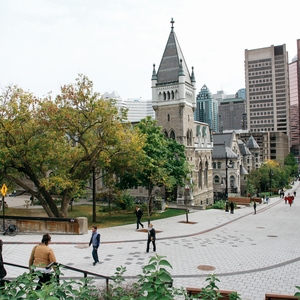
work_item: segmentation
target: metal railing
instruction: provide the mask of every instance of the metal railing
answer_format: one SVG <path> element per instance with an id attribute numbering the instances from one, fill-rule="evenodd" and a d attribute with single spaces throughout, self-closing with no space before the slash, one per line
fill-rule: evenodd
<path id="1" fill-rule="evenodd" d="M 106 287 L 107 293 L 109 290 L 109 280 L 113 280 L 112 277 L 107 276 L 95 273 L 80 269 L 57 263 L 57 267 L 62 267 L 66 269 L 80 273 L 82 273 L 84 278 L 87 278 L 88 275 L 100 278 L 105 279 L 106 283 Z M 25 266 L 20 265 L 6 262 L 3 262 L 4 265 L 6 265 L 20 268 L 29 270 L 29 268 Z"/>

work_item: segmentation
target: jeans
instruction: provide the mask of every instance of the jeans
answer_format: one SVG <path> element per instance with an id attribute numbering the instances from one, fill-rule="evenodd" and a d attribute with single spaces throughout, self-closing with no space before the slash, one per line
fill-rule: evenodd
<path id="1" fill-rule="evenodd" d="M 97 248 L 93 246 L 92 255 L 93 258 L 95 263 L 99 262 L 98 255 L 97 250 L 98 252 L 98 248 Z"/>

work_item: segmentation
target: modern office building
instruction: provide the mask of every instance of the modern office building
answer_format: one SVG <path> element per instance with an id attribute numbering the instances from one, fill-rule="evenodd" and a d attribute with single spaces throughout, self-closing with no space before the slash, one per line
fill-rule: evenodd
<path id="1" fill-rule="evenodd" d="M 196 98 L 196 108 L 194 113 L 194 117 L 195 121 L 202 122 L 209 124 L 211 130 L 215 133 L 215 132 L 219 132 L 219 128 L 218 107 L 218 101 L 212 98 L 212 95 L 206 85 L 203 85 L 200 92 L 198 94 Z"/>
<path id="2" fill-rule="evenodd" d="M 247 103 L 247 127 L 252 132 L 281 132 L 290 137 L 290 114 L 288 61 L 288 55 L 285 44 L 282 45 L 250 50 L 245 49 L 245 71 Z"/>
<path id="3" fill-rule="evenodd" d="M 237 93 L 237 98 L 244 98 L 242 99 L 246 100 L 246 89 L 244 88 L 242 88 L 238 90 Z"/>
<path id="4" fill-rule="evenodd" d="M 242 98 L 232 98 L 230 99 L 225 99 L 220 102 L 219 109 L 219 131 L 222 132 L 225 130 L 234 130 L 245 129 L 247 128 L 246 107 L 246 101 Z"/>
<path id="5" fill-rule="evenodd" d="M 297 39 L 297 55 L 293 58 L 291 63 L 289 65 L 289 77 L 290 99 L 290 122 L 291 138 L 290 136 L 291 151 L 295 156 L 299 163 L 300 159 L 300 115 L 299 111 L 300 107 L 300 39 Z"/>
<path id="6" fill-rule="evenodd" d="M 129 121 L 132 122 L 138 122 L 142 119 L 148 116 L 151 116 L 154 120 L 155 116 L 155 113 L 152 107 L 152 101 L 151 99 L 133 98 L 128 98 L 125 102 L 125 106 L 128 110 L 127 115 Z"/>

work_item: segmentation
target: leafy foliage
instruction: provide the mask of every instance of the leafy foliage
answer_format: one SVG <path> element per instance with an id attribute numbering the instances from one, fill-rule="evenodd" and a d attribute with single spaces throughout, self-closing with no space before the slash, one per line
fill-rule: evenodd
<path id="1" fill-rule="evenodd" d="M 86 300 L 84 299 L 94 300 L 98 299 L 98 292 L 96 288 L 91 283 L 91 279 L 87 278 L 80 280 L 75 281 L 75 280 L 64 281 L 59 284 L 58 285 L 54 275 L 52 278 L 50 283 L 43 286 L 41 290 L 36 290 L 37 282 L 36 278 L 41 272 L 34 272 L 24 273 L 16 278 L 16 279 L 8 283 L 6 283 L 4 287 L 0 289 L 0 298 L 4 300 L 19 300 L 23 299 L 32 300 L 45 299 L 50 300 L 65 299 L 69 299 Z"/>
<path id="2" fill-rule="evenodd" d="M 166 139 L 161 131 L 161 127 L 156 125 L 156 121 L 151 119 L 151 117 L 148 117 L 140 121 L 141 122 L 135 126 L 145 138 L 145 142 L 142 149 L 143 154 L 134 173 L 124 173 L 119 176 L 120 180 L 118 184 L 120 188 L 131 188 L 137 186 L 144 186 L 148 191 L 148 220 L 150 220 L 150 216 L 152 212 L 153 205 L 152 204 L 153 190 L 155 186 L 164 187 L 168 190 L 171 190 L 178 185 L 183 185 L 187 174 L 188 174 L 188 166 L 186 162 L 184 146 L 171 139 Z"/>
<path id="3" fill-rule="evenodd" d="M 143 269 L 143 273 L 137 276 L 139 278 L 137 282 L 133 283 L 131 289 L 124 287 L 124 274 L 126 271 L 126 267 L 118 267 L 114 277 L 114 285 L 111 284 L 109 292 L 105 294 L 104 299 L 115 300 L 128 300 L 132 299 L 147 300 L 168 300 L 180 295 L 187 297 L 185 290 L 172 287 L 172 278 L 170 273 L 165 268 L 172 268 L 169 262 L 162 256 L 157 255 L 151 258 L 148 264 Z"/>
<path id="4" fill-rule="evenodd" d="M 93 83 L 85 76 L 80 75 L 75 84 L 66 85 L 61 88 L 61 93 L 53 100 L 50 95 L 42 99 L 36 98 L 32 93 L 26 92 L 17 87 L 9 87 L 0 97 L 0 175 L 8 182 L 13 182 L 29 192 L 38 199 L 49 216 L 66 217 L 70 200 L 81 195 L 93 169 L 109 169 L 114 161 L 123 162 L 122 167 L 125 172 L 127 166 L 132 168 L 143 146 L 143 137 L 126 120 L 126 111 L 118 111 L 113 100 L 103 100 L 98 93 L 93 92 Z M 61 204 L 60 211 L 53 199 L 53 193 L 61 196 Z M 28 185 L 24 179 L 29 179 L 30 183 Z M 31 187 L 33 182 L 36 190 Z"/>
<path id="5" fill-rule="evenodd" d="M 249 187 L 249 193 L 256 191 L 256 193 L 273 191 L 287 186 L 291 180 L 291 166 L 287 165 L 283 167 L 280 166 L 279 163 L 273 160 L 269 160 L 264 163 L 259 169 L 252 169 L 248 176 L 248 180 L 247 187 Z"/>

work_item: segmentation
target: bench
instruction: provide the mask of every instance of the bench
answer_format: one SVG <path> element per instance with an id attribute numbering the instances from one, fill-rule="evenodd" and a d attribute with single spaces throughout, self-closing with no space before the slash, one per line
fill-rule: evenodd
<path id="1" fill-rule="evenodd" d="M 258 197 L 256 198 L 251 198 L 249 199 L 253 202 L 256 202 L 261 204 L 262 203 L 262 199 Z"/>
<path id="2" fill-rule="evenodd" d="M 265 300 L 284 300 L 295 299 L 299 299 L 299 297 L 288 295 L 272 294 L 265 294 Z"/>
<path id="3" fill-rule="evenodd" d="M 225 300 L 230 300 L 230 294 L 235 293 L 235 291 L 223 290 L 216 290 L 216 292 L 221 293 L 219 294 L 223 297 L 220 299 Z M 186 289 L 188 296 L 194 296 L 198 294 L 203 290 L 199 288 L 187 287 Z"/>
<path id="4" fill-rule="evenodd" d="M 237 204 L 238 205 L 250 205 L 251 201 L 252 200 L 248 197 L 228 197 L 228 201 L 231 202 L 233 202 Z"/>

